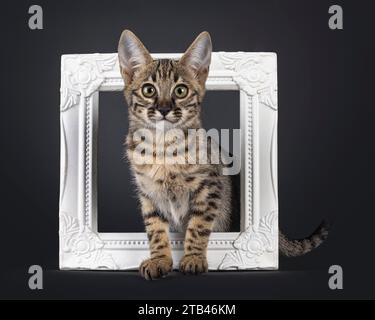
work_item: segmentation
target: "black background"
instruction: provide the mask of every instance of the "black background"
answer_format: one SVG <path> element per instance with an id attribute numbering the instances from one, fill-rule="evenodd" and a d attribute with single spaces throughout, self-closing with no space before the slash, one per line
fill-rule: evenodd
<path id="1" fill-rule="evenodd" d="M 191 1 L 2 1 L 1 35 L 2 89 L 0 115 L 0 177 L 1 213 L 0 298 L 190 298 L 240 298 L 374 298 L 375 275 L 374 242 L 374 144 L 373 140 L 374 114 L 374 1 Z M 59 129 L 60 55 L 69 53 L 115 52 L 120 33 L 125 28 L 132 29 L 153 52 L 182 52 L 199 32 L 206 29 L 211 33 L 215 51 L 270 51 L 278 53 L 279 111 L 279 191 L 281 228 L 292 237 L 305 237 L 324 217 L 334 222 L 328 242 L 307 256 L 294 259 L 281 259 L 280 272 L 209 273 L 200 277 L 187 277 L 176 273 L 163 281 L 146 282 L 134 272 L 58 272 Z M 44 267 L 44 291 L 30 291 L 27 286 L 28 266 L 38 264 Z M 342 5 L 344 10 L 344 31 L 333 31 L 328 28 L 328 7 L 333 4 Z M 344 272 L 344 291 L 331 291 L 328 287 L 328 267 L 334 264 L 342 265 Z M 44 12 L 44 30 L 31 31 L 28 27 L 28 7 L 33 4 L 42 5 Z"/>

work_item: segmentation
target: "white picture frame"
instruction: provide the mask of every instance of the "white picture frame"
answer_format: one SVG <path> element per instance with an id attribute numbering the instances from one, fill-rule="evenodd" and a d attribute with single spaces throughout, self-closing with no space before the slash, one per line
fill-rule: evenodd
<path id="1" fill-rule="evenodd" d="M 96 174 L 99 95 L 99 91 L 122 91 L 124 86 L 119 69 L 117 53 L 113 54 L 83 54 L 63 55 L 61 59 L 61 171 L 59 216 L 60 220 L 59 234 L 60 240 L 59 265 L 61 270 L 133 270 L 138 268 L 140 263 L 150 255 L 146 233 L 99 233 L 97 226 L 97 172 Z M 207 256 L 210 270 L 232 270 L 255 269 L 273 270 L 278 269 L 278 203 L 277 170 L 277 59 L 276 53 L 222 52 L 214 52 L 206 85 L 207 90 L 238 90 L 240 95 L 241 161 L 241 232 L 211 233 Z M 176 269 L 183 252 L 183 237 L 179 234 L 171 234 L 171 244 L 174 263 Z M 181 54 L 153 54 L 154 58 L 178 58 Z"/>

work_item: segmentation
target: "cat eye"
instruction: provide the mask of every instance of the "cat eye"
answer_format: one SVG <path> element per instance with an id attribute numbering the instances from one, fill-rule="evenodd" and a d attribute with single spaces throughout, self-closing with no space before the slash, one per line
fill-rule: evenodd
<path id="1" fill-rule="evenodd" d="M 188 93 L 188 89 L 187 86 L 183 85 L 179 85 L 175 87 L 174 92 L 174 93 L 176 97 L 182 99 L 180 98 L 184 98 L 186 97 Z"/>
<path id="2" fill-rule="evenodd" d="M 146 98 L 150 98 L 154 96 L 156 92 L 156 91 L 155 87 L 151 84 L 145 84 L 142 88 L 142 93 Z"/>

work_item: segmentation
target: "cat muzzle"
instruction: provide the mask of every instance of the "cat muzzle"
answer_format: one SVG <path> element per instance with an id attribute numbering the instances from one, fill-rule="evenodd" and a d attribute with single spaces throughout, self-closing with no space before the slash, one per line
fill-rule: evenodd
<path id="1" fill-rule="evenodd" d="M 158 107 L 157 109 L 161 114 L 164 118 L 166 117 L 168 113 L 172 110 L 172 108 L 168 106 L 163 107 L 165 106 L 161 107 Z"/>

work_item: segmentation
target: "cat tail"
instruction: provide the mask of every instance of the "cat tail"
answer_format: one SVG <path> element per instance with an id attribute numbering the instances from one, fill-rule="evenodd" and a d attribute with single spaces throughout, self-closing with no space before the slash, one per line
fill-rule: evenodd
<path id="1" fill-rule="evenodd" d="M 286 235 L 284 235 L 280 230 L 279 235 L 279 249 L 282 254 L 287 257 L 296 257 L 301 256 L 309 252 L 318 247 L 327 239 L 330 227 L 329 222 L 323 221 L 313 233 L 309 237 L 302 239 L 296 240 L 292 239 L 288 239 Z"/>

